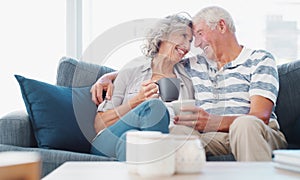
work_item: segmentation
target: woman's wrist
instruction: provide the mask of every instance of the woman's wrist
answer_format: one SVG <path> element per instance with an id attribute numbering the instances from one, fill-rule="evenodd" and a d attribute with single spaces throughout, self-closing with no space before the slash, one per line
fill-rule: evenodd
<path id="1" fill-rule="evenodd" d="M 128 104 L 132 110 L 134 108 L 137 106 L 144 101 L 144 100 L 140 98 L 137 96 L 128 101 Z"/>

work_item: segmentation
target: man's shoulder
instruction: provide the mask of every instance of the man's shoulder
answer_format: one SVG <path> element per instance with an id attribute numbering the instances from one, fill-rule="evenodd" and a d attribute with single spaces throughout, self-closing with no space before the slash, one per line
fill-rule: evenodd
<path id="1" fill-rule="evenodd" d="M 246 67 L 251 68 L 255 68 L 263 66 L 276 66 L 276 62 L 273 55 L 269 52 L 267 50 L 259 49 L 255 49 L 255 50 L 248 48 L 244 47 L 239 57 L 240 57 L 240 59 L 239 63 L 243 64 Z"/>
<path id="2" fill-rule="evenodd" d="M 265 60 L 263 59 L 269 58 L 274 60 L 274 57 L 271 52 L 270 52 L 266 50 L 260 49 L 256 49 L 258 50 L 252 50 L 252 52 L 250 56 L 252 59 L 260 59 Z"/>
<path id="3" fill-rule="evenodd" d="M 201 55 L 197 55 L 189 57 L 188 57 L 181 60 L 180 63 L 181 64 L 185 67 L 190 67 L 191 64 L 206 64 L 207 62 L 205 57 Z"/>

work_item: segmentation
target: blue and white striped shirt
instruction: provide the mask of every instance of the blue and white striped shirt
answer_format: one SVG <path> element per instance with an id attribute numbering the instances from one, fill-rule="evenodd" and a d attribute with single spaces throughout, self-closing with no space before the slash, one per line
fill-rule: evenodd
<path id="1" fill-rule="evenodd" d="M 183 63 L 188 74 L 191 78 L 195 89 L 195 97 L 197 101 L 197 105 L 207 111 L 208 113 L 227 116 L 248 114 L 250 110 L 250 97 L 254 95 L 259 95 L 270 99 L 275 105 L 279 88 L 279 82 L 276 62 L 271 54 L 263 50 L 252 50 L 244 47 L 238 57 L 218 70 L 216 62 L 211 61 L 200 55 L 184 60 Z M 278 125 L 273 107 L 273 111 L 271 115 L 270 121 L 276 121 L 277 125 Z"/>

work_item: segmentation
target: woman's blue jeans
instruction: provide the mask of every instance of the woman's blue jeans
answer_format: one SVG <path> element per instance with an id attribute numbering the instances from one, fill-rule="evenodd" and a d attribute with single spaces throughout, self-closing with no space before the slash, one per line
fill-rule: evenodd
<path id="1" fill-rule="evenodd" d="M 93 154 L 116 158 L 120 161 L 126 161 L 126 132 L 131 130 L 144 131 L 159 131 L 163 133 L 169 133 L 169 127 L 168 129 L 170 119 L 169 114 L 167 108 L 161 100 L 157 99 L 152 99 L 146 101 L 142 103 L 132 110 L 130 111 L 115 123 L 107 128 L 94 139 L 92 143 L 91 152 Z"/>

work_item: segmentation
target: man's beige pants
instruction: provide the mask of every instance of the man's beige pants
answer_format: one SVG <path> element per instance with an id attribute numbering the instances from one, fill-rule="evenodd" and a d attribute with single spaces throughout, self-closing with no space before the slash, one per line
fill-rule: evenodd
<path id="1" fill-rule="evenodd" d="M 193 134 L 199 136 L 205 149 L 207 155 L 224 155 L 232 153 L 237 161 L 272 161 L 272 150 L 279 149 L 287 147 L 287 143 L 283 133 L 279 131 L 276 124 L 271 121 L 268 126 L 261 120 L 254 116 L 246 115 L 245 116 L 241 116 L 234 120 L 234 121 L 230 127 L 229 133 L 217 132 L 210 132 L 200 133 L 196 130 L 191 127 L 177 125 L 169 129 L 171 134 Z"/>

